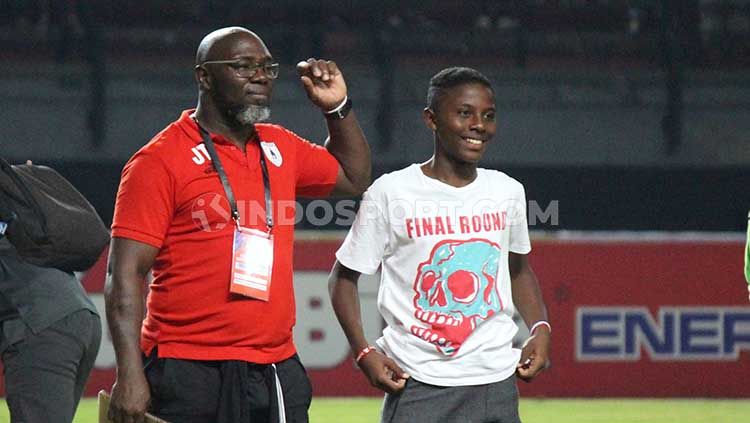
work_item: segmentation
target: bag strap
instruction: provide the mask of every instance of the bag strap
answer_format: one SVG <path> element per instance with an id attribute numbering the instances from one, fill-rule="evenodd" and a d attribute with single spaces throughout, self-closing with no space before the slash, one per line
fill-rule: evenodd
<path id="1" fill-rule="evenodd" d="M 33 212 L 41 224 L 42 229 L 44 234 L 48 233 L 47 228 L 47 221 L 45 215 L 41 212 L 41 208 L 33 195 L 23 181 L 16 172 L 12 165 L 9 164 L 4 158 L 0 157 L 0 168 L 12 179 L 14 183 L 25 198 L 26 202 L 30 204 Z"/>

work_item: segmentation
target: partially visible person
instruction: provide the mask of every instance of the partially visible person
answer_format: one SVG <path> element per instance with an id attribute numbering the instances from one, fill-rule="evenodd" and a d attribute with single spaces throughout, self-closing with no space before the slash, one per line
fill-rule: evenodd
<path id="1" fill-rule="evenodd" d="M 2 358 L 7 403 L 12 423 L 71 423 L 100 347 L 101 333 L 101 320 L 94 305 L 73 273 L 50 267 L 31 264 L 4 235 L 28 216 L 19 216 L 13 211 L 6 193 L 0 191 L 0 353 Z M 93 255 L 82 260 L 91 263 L 97 259 Z"/>
<path id="2" fill-rule="evenodd" d="M 431 78 L 423 119 L 433 132 L 434 154 L 428 161 L 385 175 L 375 181 L 365 194 L 354 223 L 337 253 L 329 284 L 334 311 L 348 339 L 356 361 L 372 385 L 386 392 L 381 419 L 382 423 L 441 422 L 476 422 L 519 423 L 516 377 L 529 382 L 548 365 L 551 329 L 537 279 L 527 259 L 531 248 L 527 226 L 524 188 L 518 181 L 499 171 L 479 168 L 478 163 L 496 132 L 495 94 L 486 76 L 471 68 L 447 68 Z M 367 344 L 361 323 L 357 284 L 361 273 L 372 274 L 381 269 L 378 308 L 387 325 L 375 346 Z M 512 318 L 517 309 L 532 333 L 521 351 L 512 347 L 512 340 L 518 329 Z"/>
<path id="3" fill-rule="evenodd" d="M 107 315 L 117 359 L 117 379 L 112 391 L 109 415 L 114 422 L 140 422 L 146 410 L 165 420 L 179 423 L 254 422 L 280 421 L 307 422 L 312 389 L 293 342 L 292 330 L 295 323 L 292 259 L 294 231 L 294 201 L 299 196 L 360 195 L 370 182 L 370 151 L 351 106 L 344 77 L 334 62 L 312 59 L 297 64 L 298 75 L 308 97 L 325 118 L 330 136 L 324 147 L 316 145 L 280 126 L 268 123 L 272 88 L 280 68 L 259 36 L 243 27 L 228 27 L 209 33 L 198 46 L 194 72 L 198 90 L 198 107 L 186 111 L 133 156 L 124 168 L 115 207 L 109 265 L 110 277 L 105 291 Z M 151 268 L 154 273 L 144 311 L 144 278 Z"/>
<path id="4" fill-rule="evenodd" d="M 744 273 L 746 281 L 748 284 L 748 298 L 750 301 L 750 211 L 748 214 L 748 226 L 747 231 L 745 252 L 744 263 Z"/>

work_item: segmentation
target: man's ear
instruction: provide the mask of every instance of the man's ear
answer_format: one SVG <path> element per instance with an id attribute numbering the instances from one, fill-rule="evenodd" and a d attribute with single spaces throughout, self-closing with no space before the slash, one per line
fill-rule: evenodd
<path id="1" fill-rule="evenodd" d="M 433 110 L 428 107 L 427 107 L 423 109 L 422 117 L 427 127 L 431 129 L 432 131 L 436 131 L 436 127 L 435 114 Z"/>
<path id="2" fill-rule="evenodd" d="M 196 66 L 194 72 L 195 78 L 198 84 L 201 89 L 210 89 L 211 85 L 211 78 L 206 69 L 200 66 Z"/>

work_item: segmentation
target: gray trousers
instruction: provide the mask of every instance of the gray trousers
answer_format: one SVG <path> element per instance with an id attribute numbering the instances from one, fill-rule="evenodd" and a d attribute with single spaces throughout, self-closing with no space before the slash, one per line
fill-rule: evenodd
<path id="1" fill-rule="evenodd" d="M 442 387 L 422 383 L 412 378 L 408 379 L 404 390 L 398 394 L 386 394 L 381 415 L 381 423 L 414 423 L 419 422 L 454 423 L 520 423 L 518 411 L 519 399 L 515 375 L 509 378 L 492 384 L 451 387 Z"/>
<path id="2" fill-rule="evenodd" d="M 8 347 L 2 354 L 7 400 L 12 423 L 71 423 L 89 375 L 93 367 L 99 349 L 101 337 L 101 322 L 98 316 L 88 310 L 82 309 L 67 316 L 36 335 L 28 331 L 25 339 Z"/>

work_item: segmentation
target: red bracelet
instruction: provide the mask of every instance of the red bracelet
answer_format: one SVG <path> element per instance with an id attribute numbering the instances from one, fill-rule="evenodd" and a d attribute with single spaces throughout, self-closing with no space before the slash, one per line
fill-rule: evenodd
<path id="1" fill-rule="evenodd" d="M 368 345 L 360 351 L 356 357 L 355 362 L 358 364 L 360 361 L 362 359 L 368 354 L 371 352 L 376 350 L 375 346 L 369 345 Z"/>

